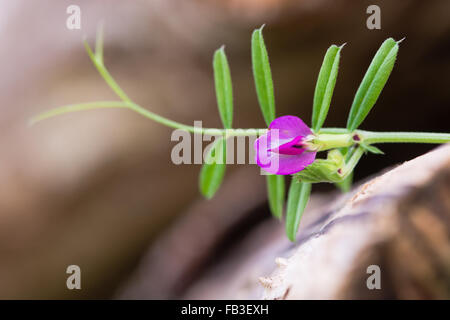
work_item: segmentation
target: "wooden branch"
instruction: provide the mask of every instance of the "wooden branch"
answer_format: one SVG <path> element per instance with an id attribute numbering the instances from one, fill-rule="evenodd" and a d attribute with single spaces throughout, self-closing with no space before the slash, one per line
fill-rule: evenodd
<path id="1" fill-rule="evenodd" d="M 280 267 L 267 278 L 261 278 L 264 288 L 263 299 L 334 299 L 339 298 L 366 299 L 414 299 L 419 298 L 446 299 L 450 298 L 450 146 L 447 145 L 404 164 L 372 180 L 358 188 L 350 200 L 336 210 L 326 219 L 317 223 L 314 227 L 300 235 L 301 239 L 293 254 L 286 261 L 285 265 Z M 369 289 L 366 281 L 374 272 L 367 268 L 372 265 L 380 267 L 381 290 Z"/>

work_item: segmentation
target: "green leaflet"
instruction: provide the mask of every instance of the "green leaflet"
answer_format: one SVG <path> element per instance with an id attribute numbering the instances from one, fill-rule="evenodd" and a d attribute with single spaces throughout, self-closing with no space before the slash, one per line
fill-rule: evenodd
<path id="1" fill-rule="evenodd" d="M 384 154 L 384 152 L 377 147 L 372 145 L 368 145 L 363 143 L 359 145 L 367 152 L 369 152 L 375 154 Z"/>
<path id="2" fill-rule="evenodd" d="M 285 199 L 285 180 L 284 176 L 280 175 L 267 175 L 266 178 L 267 184 L 268 198 L 270 210 L 273 216 L 279 219 L 281 219 L 283 212 L 283 207 Z"/>
<path id="3" fill-rule="evenodd" d="M 233 110 L 233 100 L 232 85 L 230 71 L 227 59 L 225 53 L 223 45 L 220 49 L 216 50 L 213 60 L 213 64 L 215 85 L 216 95 L 218 107 L 221 119 L 224 127 L 228 129 L 232 128 Z"/>
<path id="4" fill-rule="evenodd" d="M 309 199 L 310 194 L 311 190 L 311 184 L 304 182 L 300 182 L 293 179 L 289 191 L 287 204 L 286 223 L 286 234 L 290 241 L 295 241 L 296 236 L 302 215 Z"/>
<path id="5" fill-rule="evenodd" d="M 226 142 L 223 138 L 219 138 L 215 140 L 213 145 L 208 152 L 205 161 L 201 169 L 199 177 L 199 185 L 202 195 L 208 199 L 212 198 L 221 185 L 225 173 L 226 165 Z"/>
<path id="6" fill-rule="evenodd" d="M 353 101 L 347 123 L 347 128 L 351 131 L 355 130 L 360 125 L 376 102 L 393 68 L 399 47 L 397 42 L 391 38 L 385 40 L 377 52 L 372 61 L 358 89 Z"/>
<path id="7" fill-rule="evenodd" d="M 269 61 L 267 50 L 263 39 L 262 32 L 263 26 L 259 29 L 254 30 L 251 42 L 252 58 L 253 72 L 256 90 L 259 103 L 263 116 L 268 127 L 275 118 L 275 105 L 273 84 Z M 273 216 L 280 218 L 282 217 L 285 192 L 285 183 L 284 176 L 278 175 L 268 175 L 266 179 L 267 183 L 268 197 L 270 209 Z"/>
<path id="8" fill-rule="evenodd" d="M 332 45 L 327 51 L 324 58 L 317 81 L 314 95 L 312 119 L 312 128 L 317 133 L 322 126 L 327 116 L 336 81 L 337 78 L 341 47 L 337 47 L 336 45 Z"/>
<path id="9" fill-rule="evenodd" d="M 260 107 L 267 126 L 275 119 L 275 105 L 273 83 L 267 51 L 265 46 L 262 34 L 262 30 L 264 26 L 259 29 L 256 29 L 253 33 L 251 43 L 253 72 L 257 95 Z"/>

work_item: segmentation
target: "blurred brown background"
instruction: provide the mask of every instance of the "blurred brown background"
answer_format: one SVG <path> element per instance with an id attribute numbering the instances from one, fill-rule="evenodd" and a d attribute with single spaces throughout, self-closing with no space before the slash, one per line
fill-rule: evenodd
<path id="1" fill-rule="evenodd" d="M 251 31 L 266 22 L 264 34 L 271 61 L 278 115 L 295 114 L 309 122 L 316 78 L 325 52 L 329 45 L 347 43 L 343 50 L 339 75 L 326 126 L 343 126 L 355 92 L 376 50 L 386 37 L 407 38 L 401 45 L 397 63 L 384 91 L 362 128 L 372 130 L 448 131 L 450 93 L 448 89 L 450 70 L 450 1 L 263 0 L 204 1 L 200 0 L 66 1 L 0 1 L 0 98 L 0 298 L 101 298 L 118 297 L 165 298 L 180 296 L 209 264 L 219 259 L 222 251 L 240 235 L 269 218 L 265 197 L 265 182 L 254 166 L 230 166 L 220 195 L 209 202 L 201 199 L 197 190 L 198 165 L 174 166 L 170 160 L 170 130 L 125 110 L 100 110 L 61 116 L 30 128 L 26 124 L 32 114 L 60 105 L 116 98 L 97 73 L 83 49 L 82 36 L 93 44 L 97 23 L 105 21 L 105 63 L 118 82 L 133 99 L 148 109 L 178 121 L 190 124 L 199 119 L 208 127 L 220 126 L 215 102 L 211 63 L 213 51 L 225 43 L 232 74 L 235 104 L 234 126 L 239 127 L 262 127 L 264 123 L 258 109 L 251 71 L 250 48 Z M 361 179 L 399 162 L 410 159 L 431 149 L 429 145 L 383 145 L 386 156 L 368 156 L 360 164 L 356 178 Z M 127 296 L 127 284 L 147 249 L 152 252 L 145 265 L 154 281 Z M 71 264 L 80 265 L 82 272 L 82 291 L 69 291 L 66 287 L 66 267 Z M 367 30 L 366 7 L 375 3 L 381 7 L 381 30 Z M 72 3 L 81 7 L 81 30 L 66 29 L 67 8 Z M 167 232 L 167 227 L 183 224 L 182 233 Z M 173 244 L 157 250 L 160 242 Z M 321 186 L 316 191 L 328 191 L 329 186 Z"/>

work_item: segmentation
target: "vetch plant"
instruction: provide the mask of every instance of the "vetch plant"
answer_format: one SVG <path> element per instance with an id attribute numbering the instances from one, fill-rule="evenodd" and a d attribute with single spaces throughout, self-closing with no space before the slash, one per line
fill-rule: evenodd
<path id="1" fill-rule="evenodd" d="M 169 119 L 154 113 L 134 103 L 120 87 L 105 67 L 103 59 L 103 35 L 100 27 L 97 37 L 95 53 L 85 40 L 85 46 L 88 54 L 100 74 L 121 101 L 101 101 L 64 106 L 44 112 L 31 119 L 32 124 L 57 115 L 77 111 L 104 108 L 123 108 L 131 110 L 149 119 L 171 128 L 185 130 L 191 133 L 218 137 L 209 151 L 200 172 L 199 183 L 201 193 L 207 198 L 212 198 L 219 188 L 224 177 L 226 166 L 226 140 L 231 137 L 252 135 L 260 137 L 255 141 L 256 163 L 268 174 L 266 178 L 270 210 L 275 217 L 282 219 L 285 200 L 285 176 L 292 176 L 288 194 L 286 210 L 286 234 L 290 240 L 294 241 L 302 215 L 309 199 L 312 184 L 323 182 L 333 183 L 345 192 L 351 188 L 353 171 L 364 154 L 368 153 L 383 154 L 374 144 L 385 143 L 446 143 L 450 141 L 450 133 L 398 132 L 379 132 L 360 130 L 358 128 L 375 104 L 393 68 L 398 52 L 400 42 L 390 38 L 384 41 L 374 57 L 355 95 L 350 111 L 346 128 L 322 128 L 329 110 L 337 76 L 340 57 L 343 46 L 332 45 L 326 52 L 318 77 L 314 94 L 311 126 L 309 127 L 298 117 L 290 115 L 276 117 L 274 91 L 268 55 L 264 42 L 261 27 L 253 32 L 251 42 L 252 62 L 256 93 L 263 117 L 269 129 L 232 129 L 233 99 L 231 75 L 224 47 L 217 50 L 214 55 L 213 62 L 215 88 L 219 113 L 224 128 L 206 128 L 186 125 Z M 316 158 L 317 153 L 327 151 L 327 156 L 323 159 Z"/>

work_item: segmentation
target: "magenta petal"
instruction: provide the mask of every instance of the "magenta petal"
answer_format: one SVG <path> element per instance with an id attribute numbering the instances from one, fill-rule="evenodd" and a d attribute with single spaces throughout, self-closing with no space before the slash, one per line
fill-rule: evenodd
<path id="1" fill-rule="evenodd" d="M 281 145 L 278 148 L 274 149 L 270 149 L 270 151 L 275 152 L 282 154 L 289 155 L 298 155 L 304 152 L 304 148 L 302 148 L 301 144 L 303 137 L 301 136 L 297 136 L 288 142 Z"/>
<path id="2" fill-rule="evenodd" d="M 296 136 L 306 136 L 312 133 L 308 126 L 299 118 L 295 116 L 288 115 L 284 116 L 274 119 L 271 123 L 269 127 L 271 129 L 276 129 L 280 130 L 280 135 L 289 135 L 293 137 Z"/>
<path id="3" fill-rule="evenodd" d="M 255 141 L 256 158 L 256 162 L 261 168 L 270 173 L 284 175 L 292 174 L 300 171 L 313 162 L 317 152 L 309 152 L 304 149 L 298 149 L 302 153 L 291 155 L 293 154 L 282 154 L 272 151 L 267 148 L 267 145 L 270 139 L 268 139 L 269 134 L 265 134 Z M 296 137 L 293 141 L 286 143 L 289 144 L 295 143 Z M 281 150 L 284 145 L 280 148 Z"/>
<path id="4" fill-rule="evenodd" d="M 297 173 L 313 162 L 316 156 L 316 152 L 309 152 L 302 145 L 303 139 L 308 135 L 312 133 L 310 129 L 306 126 L 300 118 L 293 116 L 284 116 L 274 120 L 270 125 L 269 130 L 255 141 L 256 159 L 256 163 L 263 169 L 268 172 L 273 174 L 286 175 Z"/>

